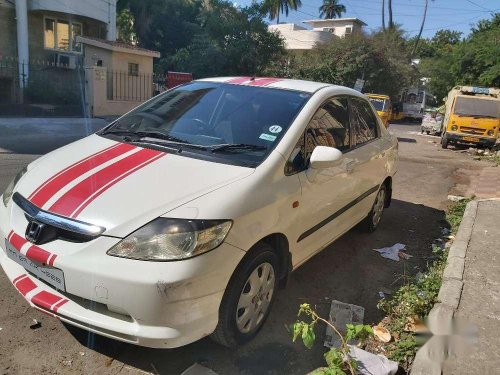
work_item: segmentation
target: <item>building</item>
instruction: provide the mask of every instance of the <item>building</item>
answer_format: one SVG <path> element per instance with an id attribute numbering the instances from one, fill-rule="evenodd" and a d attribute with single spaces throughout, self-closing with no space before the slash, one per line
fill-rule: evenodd
<path id="1" fill-rule="evenodd" d="M 356 18 L 342 18 L 338 19 L 323 19 L 302 21 L 310 27 L 310 28 L 292 23 L 285 23 L 269 25 L 268 28 L 271 31 L 279 32 L 284 39 L 286 49 L 299 53 L 312 49 L 316 44 L 330 41 L 336 38 L 342 38 L 350 34 L 361 31 L 363 26 L 367 26 L 364 22 Z"/>
<path id="2" fill-rule="evenodd" d="M 0 35 L 0 115 L 17 115 L 34 116 L 43 115 L 47 112 L 51 115 L 85 115 L 94 113 L 90 98 L 105 98 L 112 101 L 109 107 L 118 115 L 151 97 L 153 93 L 153 58 L 160 57 L 159 53 L 116 41 L 116 0 L 0 0 L 0 24 L 2 28 Z M 103 77 L 104 84 L 88 85 L 89 77 Z M 106 100 L 100 100 L 100 111 L 106 112 Z M 88 70 L 96 68 L 101 73 L 97 75 L 91 74 Z M 104 90 L 104 93 L 88 92 L 95 89 Z M 119 101 L 127 102 L 120 106 Z"/>

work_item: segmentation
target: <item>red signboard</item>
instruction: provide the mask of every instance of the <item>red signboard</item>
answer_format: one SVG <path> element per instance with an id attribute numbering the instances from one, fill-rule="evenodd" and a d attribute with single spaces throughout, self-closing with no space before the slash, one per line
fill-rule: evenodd
<path id="1" fill-rule="evenodd" d="M 168 71 L 167 74 L 167 88 L 170 89 L 185 83 L 190 82 L 193 80 L 192 74 L 190 73 L 174 72 Z"/>

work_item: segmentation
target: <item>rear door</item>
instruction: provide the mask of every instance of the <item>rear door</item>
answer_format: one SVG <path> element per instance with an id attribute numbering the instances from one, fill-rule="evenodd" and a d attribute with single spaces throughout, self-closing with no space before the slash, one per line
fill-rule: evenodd
<path id="1" fill-rule="evenodd" d="M 369 212 L 373 204 L 378 189 L 386 174 L 385 168 L 386 156 L 385 148 L 387 147 L 382 137 L 382 132 L 378 121 L 376 115 L 367 101 L 361 98 L 351 98 L 350 103 L 350 110 L 352 132 L 351 147 L 346 156 L 350 160 L 349 169 L 350 177 L 353 181 L 356 191 L 354 199 L 356 203 L 351 210 L 352 219 L 357 222 L 363 219 Z"/>

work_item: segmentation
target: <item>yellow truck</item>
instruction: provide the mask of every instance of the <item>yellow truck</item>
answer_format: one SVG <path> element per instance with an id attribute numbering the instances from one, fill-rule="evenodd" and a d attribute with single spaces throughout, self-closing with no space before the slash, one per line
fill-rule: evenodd
<path id="1" fill-rule="evenodd" d="M 463 144 L 490 147 L 494 147 L 498 142 L 498 138 L 500 123 L 500 89 L 496 88 L 489 88 L 465 86 L 456 86 L 449 93 L 446 100 L 446 110 L 443 123 L 443 128 L 441 141 L 442 147 L 446 149 L 451 144 Z"/>
<path id="2" fill-rule="evenodd" d="M 368 93 L 370 94 L 366 94 L 368 98 L 376 110 L 386 128 L 389 126 L 389 120 L 391 116 L 391 111 L 392 107 L 391 104 L 391 100 L 389 96 L 380 94 L 374 94 Z"/>

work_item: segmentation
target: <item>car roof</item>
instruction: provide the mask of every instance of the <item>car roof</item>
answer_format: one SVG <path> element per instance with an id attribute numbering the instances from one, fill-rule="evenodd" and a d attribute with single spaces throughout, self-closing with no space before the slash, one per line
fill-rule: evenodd
<path id="1" fill-rule="evenodd" d="M 214 78 L 205 78 L 196 81 L 216 82 L 232 84 L 253 86 L 260 87 L 264 87 L 298 91 L 310 93 L 314 93 L 323 88 L 329 87 L 334 88 L 342 89 L 341 91 L 345 94 L 347 89 L 349 93 L 356 96 L 363 96 L 358 91 L 342 86 L 325 83 L 302 80 L 268 77 L 218 77 Z"/>

